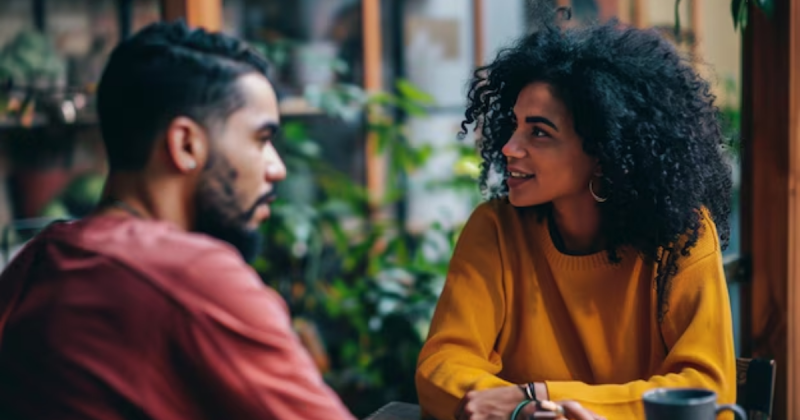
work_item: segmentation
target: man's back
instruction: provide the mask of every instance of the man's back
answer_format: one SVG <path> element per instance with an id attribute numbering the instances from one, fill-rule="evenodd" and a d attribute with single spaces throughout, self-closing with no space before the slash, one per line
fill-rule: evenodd
<path id="1" fill-rule="evenodd" d="M 166 223 L 125 217 L 105 216 L 51 226 L 22 251 L 0 278 L 0 419 L 93 419 L 310 418 L 314 417 L 351 418 L 336 396 L 325 386 L 304 349 L 292 333 L 285 305 L 278 295 L 266 287 L 230 246 L 202 235 L 183 232 Z"/>

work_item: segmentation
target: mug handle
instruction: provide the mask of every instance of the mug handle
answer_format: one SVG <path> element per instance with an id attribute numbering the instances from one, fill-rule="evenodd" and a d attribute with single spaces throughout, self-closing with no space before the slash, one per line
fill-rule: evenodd
<path id="1" fill-rule="evenodd" d="M 739 420 L 747 420 L 747 416 L 744 410 L 739 406 L 735 404 L 725 404 L 723 405 L 718 405 L 715 412 L 718 416 L 721 411 L 729 410 L 733 412 Z"/>

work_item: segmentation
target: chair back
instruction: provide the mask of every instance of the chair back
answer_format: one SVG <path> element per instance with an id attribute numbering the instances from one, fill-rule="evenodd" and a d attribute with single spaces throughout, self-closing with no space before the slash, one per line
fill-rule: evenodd
<path id="1" fill-rule="evenodd" d="M 737 404 L 746 411 L 750 420 L 767 420 L 771 418 L 775 384 L 776 370 L 775 361 L 771 359 L 758 359 L 738 358 L 737 363 Z"/>
<path id="2" fill-rule="evenodd" d="M 363 420 L 419 420 L 421 417 L 421 410 L 419 406 L 415 404 L 396 402 L 391 402 Z"/>

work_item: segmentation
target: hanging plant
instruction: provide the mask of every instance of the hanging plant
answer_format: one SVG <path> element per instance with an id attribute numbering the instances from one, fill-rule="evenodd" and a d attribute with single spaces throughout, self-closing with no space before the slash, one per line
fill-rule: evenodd
<path id="1" fill-rule="evenodd" d="M 740 26 L 743 30 L 746 26 L 748 21 L 748 7 L 750 3 L 755 3 L 756 6 L 765 13 L 767 17 L 771 19 L 774 14 L 774 0 L 731 0 L 731 9 L 734 27 L 734 29 L 738 29 Z"/>

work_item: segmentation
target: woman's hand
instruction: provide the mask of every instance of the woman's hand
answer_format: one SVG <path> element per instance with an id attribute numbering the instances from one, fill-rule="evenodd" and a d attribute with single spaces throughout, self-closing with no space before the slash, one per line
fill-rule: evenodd
<path id="1" fill-rule="evenodd" d="M 524 392 L 518 386 L 507 386 L 509 387 L 494 388 L 481 391 L 469 391 L 461 402 L 461 408 L 458 416 L 458 420 L 508 420 L 516 406 L 526 399 Z"/>
<path id="2" fill-rule="evenodd" d="M 526 399 L 524 392 L 517 385 L 508 387 L 496 388 L 479 391 L 472 391 L 467 394 L 462 401 L 458 415 L 458 420 L 508 420 L 515 408 Z M 566 418 L 570 420 L 598 420 L 603 419 L 592 413 L 573 401 L 558 402 L 564 409 Z M 535 404 L 529 404 L 520 413 L 519 420 L 527 418 L 556 418 L 554 413 L 536 411 Z"/>
<path id="3" fill-rule="evenodd" d="M 571 420 L 605 420 L 604 418 L 597 415 L 588 410 L 575 401 L 560 401 L 556 403 L 564 408 L 564 418 Z M 542 411 L 537 411 L 533 403 L 526 407 L 521 411 L 524 415 L 523 419 L 555 419 L 559 418 L 554 412 Z"/>

